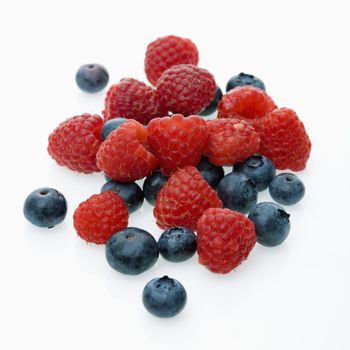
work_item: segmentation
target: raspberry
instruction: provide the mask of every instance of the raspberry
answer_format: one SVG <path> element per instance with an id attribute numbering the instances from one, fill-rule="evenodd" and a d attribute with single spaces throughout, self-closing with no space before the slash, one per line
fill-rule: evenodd
<path id="1" fill-rule="evenodd" d="M 204 212 L 197 224 L 197 238 L 199 262 L 213 272 L 225 274 L 229 272 L 241 264 L 248 256 L 256 242 L 256 237 L 255 228 L 253 222 L 240 213 L 229 209 L 210 208 Z"/>
<path id="2" fill-rule="evenodd" d="M 253 86 L 241 86 L 233 89 L 223 96 L 218 107 L 218 118 L 234 118 L 252 120 L 261 118 L 272 111 L 277 108 L 271 97 L 267 95 L 265 91 Z"/>
<path id="3" fill-rule="evenodd" d="M 148 150 L 147 137 L 148 133 L 146 128 L 135 120 L 128 120 L 111 133 L 108 137 L 102 144 L 97 153 L 97 165 L 108 177 L 114 180 L 124 182 L 132 182 L 149 175 L 157 168 L 158 162 L 155 156 Z"/>
<path id="4" fill-rule="evenodd" d="M 236 119 L 215 119 L 207 121 L 208 141 L 205 151 L 205 153 L 208 157 L 210 162 L 219 166 L 233 164 L 244 160 L 258 151 L 260 141 L 257 133 L 253 127 L 244 121 Z"/>
<path id="5" fill-rule="evenodd" d="M 53 159 L 61 166 L 66 166 L 70 169 L 79 172 L 87 173 L 98 172 L 99 170 L 96 164 L 96 154 L 102 141 L 100 133 L 103 123 L 102 118 L 97 115 L 93 115 L 87 113 L 70 118 L 63 122 L 49 135 L 48 142 L 48 152 Z"/>
<path id="6" fill-rule="evenodd" d="M 179 168 L 188 165 L 197 165 L 201 159 L 202 153 L 207 142 L 207 135 L 206 124 L 204 120 L 198 116 L 190 116 L 186 118 L 180 114 L 175 114 L 171 117 L 157 118 L 152 120 L 148 126 L 148 141 L 154 154 L 158 159 L 162 172 L 167 176 Z"/>
<path id="7" fill-rule="evenodd" d="M 307 133 L 303 124 L 293 110 L 286 108 L 280 108 L 282 109 L 277 109 L 261 120 L 257 129 L 261 140 L 259 153 L 271 159 L 276 167 L 281 170 L 288 169 L 295 171 L 299 171 L 304 169 L 311 152 L 311 143 Z"/>
<path id="8" fill-rule="evenodd" d="M 145 60 L 145 70 L 147 77 L 151 84 L 155 85 L 157 81 L 164 71 L 175 65 L 182 64 L 189 64 L 198 65 L 199 55 L 197 48 L 193 42 L 188 39 L 170 35 L 158 39 L 149 44 L 147 48 Z"/>
<path id="9" fill-rule="evenodd" d="M 215 192 L 204 179 L 199 172 L 194 166 L 187 166 L 176 171 L 163 186 L 157 196 L 154 211 L 154 215 L 160 228 L 164 229 L 172 227 L 186 227 L 195 230 L 197 222 L 200 217 L 206 209 L 214 207 L 222 207 L 222 203 Z"/>
<path id="10" fill-rule="evenodd" d="M 181 65 L 176 65 L 166 70 L 157 82 L 157 92 L 159 96 L 160 102 L 167 110 L 173 113 L 180 113 L 186 116 L 199 113 L 202 110 L 210 103 L 214 96 L 216 91 L 216 84 L 213 75 L 206 70 L 197 67 L 197 66 L 189 64 L 179 64 Z"/>
<path id="11" fill-rule="evenodd" d="M 123 117 L 129 119 L 134 119 L 143 124 L 147 124 L 152 118 L 158 117 L 162 117 L 167 114 L 167 110 L 161 107 L 155 90 L 151 87 L 137 80 L 130 78 L 124 78 L 117 84 L 111 86 L 107 93 L 105 100 L 105 107 L 103 114 L 106 121 L 117 117 Z"/>
<path id="12" fill-rule="evenodd" d="M 79 236 L 86 241 L 98 244 L 103 244 L 116 232 L 127 227 L 128 223 L 128 210 L 126 205 L 120 197 L 114 191 L 109 191 L 93 195 L 78 206 L 73 215 L 74 226 Z"/>

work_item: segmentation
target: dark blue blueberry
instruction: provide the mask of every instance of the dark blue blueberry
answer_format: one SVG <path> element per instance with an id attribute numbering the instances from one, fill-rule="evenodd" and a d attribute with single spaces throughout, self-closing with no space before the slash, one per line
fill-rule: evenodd
<path id="1" fill-rule="evenodd" d="M 65 219 L 67 211 L 67 203 L 65 198 L 62 193 L 54 189 L 46 187 L 44 187 L 36 190 L 29 194 L 25 201 L 23 210 L 25 218 L 32 224 L 40 227 L 44 227 L 51 228 L 61 223 Z"/>
<path id="2" fill-rule="evenodd" d="M 167 276 L 160 278 L 156 278 L 148 282 L 143 291 L 142 297 L 143 303 L 145 307 L 149 312 L 155 316 L 163 318 L 167 318 L 175 316 L 181 312 L 185 306 L 187 299 L 187 294 L 182 284 L 175 279 L 170 278 Z"/>
<path id="3" fill-rule="evenodd" d="M 238 171 L 243 173 L 253 180 L 257 186 L 258 191 L 262 191 L 266 189 L 269 185 L 273 179 L 276 173 L 275 167 L 272 161 L 264 156 L 258 155 L 253 155 L 241 163 L 234 165 L 233 170 Z"/>
<path id="4" fill-rule="evenodd" d="M 238 86 L 244 86 L 249 85 L 257 87 L 263 90 L 266 90 L 263 81 L 253 75 L 242 73 L 232 77 L 228 82 L 226 88 L 226 92 L 227 92 Z"/>
<path id="5" fill-rule="evenodd" d="M 146 199 L 149 204 L 154 205 L 156 200 L 157 195 L 160 190 L 167 181 L 169 179 L 158 170 L 152 175 L 146 178 L 143 184 L 143 189 L 144 195 Z"/>
<path id="6" fill-rule="evenodd" d="M 209 184 L 211 187 L 216 188 L 216 187 L 220 181 L 224 176 L 224 171 L 222 167 L 221 166 L 217 166 L 209 162 L 207 158 L 203 158 L 200 162 L 197 167 L 204 178 Z"/>
<path id="7" fill-rule="evenodd" d="M 217 188 L 217 192 L 219 197 L 223 201 L 224 207 L 244 213 L 247 213 L 253 208 L 257 201 L 258 193 L 257 188 L 253 180 L 249 179 L 245 174 L 238 172 L 233 172 L 226 175 L 220 182 Z"/>
<path id="8" fill-rule="evenodd" d="M 105 177 L 106 182 L 112 181 L 111 177 L 110 179 L 105 173 L 104 175 L 104 179 Z"/>
<path id="9" fill-rule="evenodd" d="M 91 93 L 95 93 L 100 91 L 104 89 L 108 83 L 109 79 L 109 75 L 106 69 L 102 65 L 98 64 L 85 64 L 79 68 L 76 74 L 76 82 L 80 89 L 86 92 Z"/>
<path id="10" fill-rule="evenodd" d="M 110 133 L 116 129 L 127 120 L 124 118 L 113 118 L 115 119 L 111 119 L 105 122 L 101 130 L 102 141 L 103 140 L 104 140 L 108 137 Z"/>
<path id="11" fill-rule="evenodd" d="M 276 246 L 282 243 L 287 237 L 289 233 L 290 229 L 290 223 L 289 219 L 290 215 L 285 212 L 283 208 L 279 205 L 275 203 L 267 202 L 263 202 L 258 204 L 257 204 L 249 214 L 248 217 L 255 225 L 257 240 L 260 244 L 270 247 Z"/>
<path id="12" fill-rule="evenodd" d="M 185 261 L 189 259 L 195 254 L 197 247 L 197 243 L 196 236 L 193 231 L 187 228 L 179 227 L 170 228 L 163 232 L 158 241 L 159 249 L 161 255 L 167 260 L 173 262 L 181 262 Z"/>
<path id="13" fill-rule="evenodd" d="M 222 97 L 223 96 L 222 91 L 218 85 L 214 96 L 212 100 L 208 106 L 201 112 L 200 111 L 200 115 L 205 116 L 207 116 L 215 112 L 220 101 Z"/>
<path id="14" fill-rule="evenodd" d="M 269 187 L 269 191 L 272 198 L 277 202 L 284 205 L 291 205 L 295 204 L 301 200 L 304 196 L 305 192 L 305 187 L 302 181 L 296 175 L 289 173 L 281 173 L 274 178 L 271 183 Z"/>
<path id="15" fill-rule="evenodd" d="M 107 261 L 112 268 L 122 273 L 130 275 L 137 275 L 147 270 L 155 264 L 159 255 L 159 250 L 157 242 L 151 234 L 144 230 L 132 227 L 127 228 L 117 232 L 112 236 L 108 240 L 105 248 Z"/>
<path id="16" fill-rule="evenodd" d="M 135 182 L 131 183 L 123 183 L 115 181 L 110 181 L 102 185 L 101 192 L 112 191 L 116 192 L 124 201 L 127 204 L 129 213 L 133 213 L 142 206 L 144 199 L 144 195 L 142 190 Z"/>

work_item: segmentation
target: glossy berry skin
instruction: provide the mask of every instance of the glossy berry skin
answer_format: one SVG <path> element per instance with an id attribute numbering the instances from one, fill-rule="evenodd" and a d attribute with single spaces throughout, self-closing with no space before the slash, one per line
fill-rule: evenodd
<path id="1" fill-rule="evenodd" d="M 23 211 L 26 219 L 35 226 L 51 228 L 61 223 L 65 219 L 67 211 L 67 203 L 65 198 L 62 193 L 54 189 L 46 187 L 44 187 L 35 190 L 28 195 L 24 203 Z"/>
<path id="2" fill-rule="evenodd" d="M 158 167 L 158 162 L 155 156 L 149 150 L 148 139 L 148 132 L 146 128 L 135 120 L 128 120 L 111 133 L 107 139 L 102 143 L 97 153 L 97 165 L 110 179 L 121 182 L 133 182 L 144 177 L 152 174 Z"/>
<path id="3" fill-rule="evenodd" d="M 222 203 L 215 191 L 209 185 L 204 179 L 196 168 L 192 166 L 187 166 L 176 171 L 167 181 L 158 194 L 153 212 L 159 227 L 163 229 L 174 227 L 186 227 L 195 231 L 197 222 L 200 217 L 206 209 L 213 207 L 222 207 Z"/>
<path id="4" fill-rule="evenodd" d="M 311 152 L 311 142 L 303 123 L 302 122 L 294 111 L 288 108 L 281 108 L 275 110 L 263 119 L 261 119 L 257 127 L 258 134 L 261 140 L 260 144 L 259 153 L 267 157 L 272 160 L 277 169 L 283 170 L 288 169 L 295 171 L 300 171 L 305 168 Z"/>
<path id="5" fill-rule="evenodd" d="M 127 227 L 128 223 L 128 210 L 126 205 L 119 195 L 112 191 L 109 191 L 93 195 L 81 203 L 75 211 L 73 217 L 74 226 L 78 235 L 88 243 L 105 244 L 106 242 L 115 232 Z"/>
<path id="6" fill-rule="evenodd" d="M 226 92 L 227 92 L 239 86 L 244 86 L 249 85 L 254 86 L 263 90 L 266 90 L 265 85 L 262 80 L 252 75 L 244 73 L 241 73 L 237 75 L 232 77 L 228 82 L 226 88 Z"/>
<path id="7" fill-rule="evenodd" d="M 113 119 L 107 120 L 103 125 L 101 130 L 101 134 L 102 140 L 104 140 L 108 137 L 110 133 L 116 129 L 128 119 L 122 118 L 115 118 Z"/>
<path id="8" fill-rule="evenodd" d="M 199 113 L 202 116 L 207 116 L 213 113 L 217 110 L 217 107 L 222 97 L 223 96 L 222 91 L 219 86 L 217 86 L 215 94 L 213 98 L 209 104 L 204 110 Z"/>
<path id="9" fill-rule="evenodd" d="M 293 205 L 300 201 L 304 197 L 305 191 L 305 187 L 303 183 L 298 176 L 290 173 L 281 173 L 274 178 L 270 184 L 269 189 L 270 194 L 273 199 L 278 203 L 284 205 Z"/>
<path id="10" fill-rule="evenodd" d="M 205 121 L 199 116 L 193 116 L 185 117 L 180 114 L 175 114 L 170 117 L 157 118 L 152 120 L 148 126 L 148 142 L 154 155 L 157 157 L 162 173 L 167 176 L 171 175 L 174 171 L 187 165 L 197 165 L 201 158 L 205 146 L 207 142 L 207 130 Z"/>
<path id="11" fill-rule="evenodd" d="M 164 175 L 158 170 L 146 178 L 143 184 L 143 190 L 145 198 L 149 204 L 154 205 L 157 197 L 158 193 L 164 184 L 167 182 L 168 178 Z"/>
<path id="12" fill-rule="evenodd" d="M 249 179 L 245 174 L 238 172 L 233 172 L 226 175 L 220 182 L 217 188 L 217 192 L 219 197 L 222 201 L 225 207 L 230 209 L 244 213 L 248 213 L 254 206 L 257 202 L 258 194 L 257 188 L 253 180 Z"/>
<path id="13" fill-rule="evenodd" d="M 155 85 L 163 72 L 174 65 L 183 64 L 191 64 L 198 65 L 199 55 L 198 50 L 194 43 L 188 39 L 187 39 L 172 35 L 163 37 L 159 38 L 149 44 L 147 48 L 145 60 L 145 71 L 148 79 L 151 84 Z"/>
<path id="14" fill-rule="evenodd" d="M 96 163 L 96 155 L 102 141 L 101 132 L 103 121 L 98 115 L 92 115 L 88 113 L 84 113 L 84 114 L 72 117 L 63 122 L 49 135 L 48 144 L 48 152 L 53 159 L 61 166 L 65 166 L 74 171 L 86 173 L 98 172 L 99 170 Z"/>
<path id="15" fill-rule="evenodd" d="M 280 205 L 274 203 L 266 202 L 258 203 L 249 214 L 248 218 L 255 224 L 256 233 L 257 237 L 257 241 L 261 244 L 265 246 L 272 247 L 279 245 L 284 242 L 288 235 L 290 230 L 290 225 L 289 216 Z"/>
<path id="16" fill-rule="evenodd" d="M 258 191 L 262 191 L 266 189 L 269 185 L 275 176 L 276 172 L 273 162 L 269 159 L 260 155 L 256 154 L 246 159 L 244 162 L 234 164 L 233 170 L 243 173 L 254 181 L 257 187 Z"/>
<path id="17" fill-rule="evenodd" d="M 98 92 L 102 90 L 107 86 L 109 79 L 109 75 L 105 67 L 99 64 L 85 64 L 79 68 L 76 74 L 76 82 L 80 89 L 86 92 L 90 93 L 94 93 Z"/>
<path id="18" fill-rule="evenodd" d="M 176 114 L 182 114 L 186 116 L 196 114 L 203 110 L 211 101 L 215 95 L 216 87 L 215 79 L 209 71 L 190 64 L 179 64 L 181 65 L 176 65 L 166 70 L 157 82 L 157 96 L 159 97 L 160 103 L 166 110 Z"/>
<path id="19" fill-rule="evenodd" d="M 107 93 L 105 100 L 105 108 L 103 112 L 103 115 L 106 121 L 117 117 L 122 117 L 136 120 L 145 125 L 152 119 L 156 117 L 162 117 L 167 115 L 167 109 L 160 104 L 158 96 L 155 89 L 135 79 L 129 78 L 124 78 L 118 83 L 111 86 Z"/>
<path id="20" fill-rule="evenodd" d="M 152 279 L 145 287 L 142 295 L 142 299 L 144 306 L 152 315 L 163 318 L 167 318 L 174 317 L 182 311 L 186 304 L 187 298 L 187 294 L 182 284 L 175 279 L 170 278 L 167 276 L 163 276 L 165 277 Z"/>
<path id="21" fill-rule="evenodd" d="M 197 226 L 197 235 L 199 263 L 203 265 L 212 272 L 225 274 L 231 271 L 243 262 L 248 256 L 254 246 L 256 241 L 256 237 L 254 225 L 246 216 L 238 212 L 227 209 L 212 208 L 205 211 L 199 220 Z"/>
<path id="22" fill-rule="evenodd" d="M 129 214 L 133 213 L 141 207 L 143 203 L 144 199 L 144 195 L 142 190 L 135 182 L 131 183 L 123 183 L 115 181 L 109 181 L 103 185 L 100 192 L 112 191 L 118 194 L 123 200 L 127 206 Z"/>
<path id="23" fill-rule="evenodd" d="M 218 106 L 218 118 L 234 118 L 246 120 L 253 122 L 254 120 L 262 118 L 277 108 L 270 96 L 265 91 L 253 86 L 241 86 L 231 90 L 223 96 Z"/>
<path id="24" fill-rule="evenodd" d="M 133 227 L 129 227 L 115 233 L 108 241 L 106 245 L 106 257 L 107 261 L 112 268 L 119 272 L 130 275 L 137 275 L 142 273 L 147 270 L 155 264 L 159 255 L 159 249 L 157 243 L 151 234 L 144 230 Z"/>
<path id="25" fill-rule="evenodd" d="M 222 167 L 221 166 L 217 166 L 209 162 L 208 158 L 203 158 L 197 166 L 197 168 L 200 172 L 203 177 L 209 184 L 212 188 L 216 188 L 221 179 L 224 177 L 224 171 Z"/>
<path id="26" fill-rule="evenodd" d="M 197 246 L 196 236 L 192 230 L 186 228 L 180 227 L 173 227 L 175 228 L 170 228 L 163 232 L 158 241 L 160 253 L 163 257 L 165 259 L 172 262 L 182 262 L 187 260 L 191 258 L 196 252 Z"/>
<path id="27" fill-rule="evenodd" d="M 258 151 L 260 142 L 259 136 L 253 127 L 244 121 L 236 119 L 215 119 L 213 120 L 208 120 L 206 123 L 208 135 L 208 142 L 204 152 L 210 162 L 218 166 L 227 165 L 231 165 L 244 160 Z"/>

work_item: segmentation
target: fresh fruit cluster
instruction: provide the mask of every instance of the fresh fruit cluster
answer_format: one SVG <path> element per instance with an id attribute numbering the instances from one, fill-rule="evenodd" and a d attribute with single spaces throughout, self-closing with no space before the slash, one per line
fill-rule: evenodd
<path id="1" fill-rule="evenodd" d="M 296 175 L 289 173 L 276 174 L 276 169 L 304 170 L 311 151 L 311 143 L 303 124 L 292 109 L 278 107 L 266 92 L 264 82 L 252 75 L 241 73 L 231 78 L 226 87 L 227 93 L 223 95 L 212 74 L 197 66 L 199 58 L 197 47 L 189 40 L 174 36 L 167 36 L 156 40 L 148 46 L 145 61 L 145 73 L 153 87 L 131 78 L 123 79 L 108 90 L 103 113 L 104 118 L 86 113 L 69 119 L 60 124 L 49 136 L 48 152 L 58 164 L 83 173 L 103 171 L 107 181 L 99 194 L 95 194 L 80 204 L 74 212 L 73 219 L 76 232 L 86 243 L 105 244 L 106 260 L 112 268 L 124 274 L 137 275 L 152 267 L 160 256 L 171 262 L 181 262 L 189 259 L 198 251 L 198 261 L 212 272 L 225 274 L 239 266 L 250 254 L 257 241 L 265 246 L 277 246 L 285 240 L 290 230 L 289 216 L 280 205 L 270 202 L 258 203 L 258 193 L 268 188 L 272 198 L 282 205 L 292 205 L 301 200 L 306 188 Z M 151 280 L 145 287 L 142 298 L 147 310 L 158 317 L 170 317 L 179 313 L 185 305 L 187 297 L 184 287 L 174 279 L 165 276 Z M 50 188 L 41 188 L 29 194 L 24 205 L 24 216 L 36 226 L 53 227 L 64 220 L 67 210 L 66 200 L 60 192 Z M 104 88 L 108 81 L 108 73 L 101 65 L 82 65 L 76 76 L 77 85 L 84 91 L 95 92 Z M 128 227 L 128 218 L 142 206 L 144 199 L 152 206 L 157 225 L 164 230 L 158 241 L 147 231 L 134 227 Z M 207 115 L 218 109 L 218 118 L 206 121 L 198 114 Z M 223 166 L 233 166 L 232 172 L 224 173 Z M 142 189 L 135 181 L 144 179 Z"/>

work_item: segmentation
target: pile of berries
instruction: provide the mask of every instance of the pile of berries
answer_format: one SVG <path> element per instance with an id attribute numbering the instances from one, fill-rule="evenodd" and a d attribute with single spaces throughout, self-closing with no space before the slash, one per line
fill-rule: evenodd
<path id="1" fill-rule="evenodd" d="M 279 108 L 266 92 L 264 82 L 252 75 L 242 73 L 231 78 L 227 85 L 227 92 L 224 96 L 210 72 L 197 66 L 199 58 L 197 47 L 189 40 L 174 36 L 167 36 L 156 40 L 148 45 L 145 61 L 145 72 L 152 87 L 132 78 L 125 78 L 108 89 L 102 117 L 86 113 L 70 118 L 59 125 L 49 136 L 48 152 L 58 164 L 78 172 L 89 173 L 103 171 L 107 181 L 98 194 L 94 194 L 79 205 L 74 212 L 73 219 L 76 232 L 86 242 L 105 245 L 107 262 L 114 269 L 124 274 L 137 275 L 147 270 L 155 264 L 160 253 L 164 259 L 173 262 L 185 261 L 198 252 L 198 261 L 212 272 L 225 274 L 236 268 L 248 257 L 256 242 L 272 247 L 283 243 L 290 230 L 289 214 L 278 204 L 292 205 L 301 200 L 305 192 L 304 184 L 296 175 L 289 173 L 276 174 L 276 169 L 298 171 L 305 169 L 311 150 L 311 143 L 303 124 L 295 112 L 288 108 Z M 186 290 L 176 279 L 165 276 L 151 280 L 145 287 L 142 298 L 147 310 L 158 317 L 171 317 L 180 312 L 186 304 Z M 64 220 L 67 210 L 66 200 L 60 192 L 50 188 L 41 188 L 29 194 L 24 205 L 24 214 L 29 221 L 38 226 L 51 228 Z M 103 66 L 95 64 L 81 66 L 75 79 L 81 90 L 93 92 L 102 90 L 108 83 L 108 73 Z M 142 206 L 144 199 L 154 207 L 153 213 L 158 226 L 165 230 L 157 241 L 148 231 L 128 226 L 128 217 Z M 267 189 L 277 204 L 270 202 L 257 203 L 258 193 Z M 217 119 L 206 120 L 201 117 L 213 113 L 217 110 Z M 144 179 L 142 189 L 135 181 Z M 232 168 L 225 174 L 223 166 Z"/>

